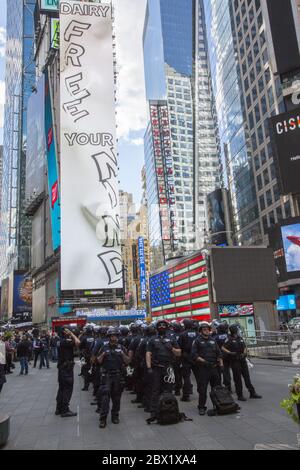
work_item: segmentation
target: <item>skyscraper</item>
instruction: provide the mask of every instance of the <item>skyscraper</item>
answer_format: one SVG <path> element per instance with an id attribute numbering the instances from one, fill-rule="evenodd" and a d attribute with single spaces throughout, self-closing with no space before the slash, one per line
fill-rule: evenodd
<path id="1" fill-rule="evenodd" d="M 214 108 L 207 62 L 203 17 L 202 0 L 194 2 L 187 0 L 148 0 L 144 31 L 144 53 L 146 94 L 149 104 L 150 122 L 145 135 L 145 150 L 150 239 L 152 266 L 156 268 L 173 255 L 178 253 L 189 252 L 200 246 L 204 237 L 205 221 L 205 195 L 220 185 L 219 170 L 219 151 L 214 112 Z"/>
<path id="2" fill-rule="evenodd" d="M 27 103 L 32 87 L 35 83 L 35 68 L 33 60 L 33 45 L 34 37 L 33 14 L 36 0 L 16 0 L 7 4 L 7 32 L 6 55 L 6 100 L 4 122 L 3 162 L 2 191 L 1 197 L 2 203 L 0 234 L 0 276 L 4 277 L 15 269 L 28 269 L 30 261 L 30 221 L 25 215 L 25 183 L 26 151 Z"/>

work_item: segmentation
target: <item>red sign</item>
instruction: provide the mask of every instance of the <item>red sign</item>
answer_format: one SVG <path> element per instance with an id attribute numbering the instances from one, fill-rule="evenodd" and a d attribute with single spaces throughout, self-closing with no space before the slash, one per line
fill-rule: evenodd
<path id="1" fill-rule="evenodd" d="M 56 181 L 52 187 L 51 192 L 51 204 L 53 210 L 54 208 L 55 203 L 58 201 L 58 181 Z"/>

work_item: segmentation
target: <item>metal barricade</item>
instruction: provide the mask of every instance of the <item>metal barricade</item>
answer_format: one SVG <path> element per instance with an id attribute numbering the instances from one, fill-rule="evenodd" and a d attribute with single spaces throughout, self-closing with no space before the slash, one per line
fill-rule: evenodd
<path id="1" fill-rule="evenodd" d="M 256 331 L 256 336 L 249 337 L 245 336 L 244 338 L 247 345 L 249 357 L 286 361 L 292 362 L 293 345 L 296 341 L 300 341 L 300 332 L 283 331 L 285 332 Z"/>

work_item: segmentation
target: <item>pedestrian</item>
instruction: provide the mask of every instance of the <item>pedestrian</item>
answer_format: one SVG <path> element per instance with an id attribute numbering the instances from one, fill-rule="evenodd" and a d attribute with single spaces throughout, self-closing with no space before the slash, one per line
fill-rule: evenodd
<path id="1" fill-rule="evenodd" d="M 34 361 L 33 368 L 35 368 L 41 351 L 41 348 L 39 336 L 35 333 L 35 335 L 33 339 L 33 357 Z"/>
<path id="2" fill-rule="evenodd" d="M 40 348 L 40 362 L 39 369 L 42 369 L 43 366 L 46 366 L 48 370 L 49 368 L 49 354 L 50 342 L 49 337 L 46 332 L 43 332 L 39 342 Z"/>
<path id="3" fill-rule="evenodd" d="M 102 348 L 98 357 L 98 362 L 100 365 L 102 370 L 99 390 L 101 407 L 100 410 L 100 428 L 105 428 L 107 424 L 107 417 L 109 413 L 110 403 L 110 399 L 112 402 L 111 416 L 113 424 L 119 424 L 119 417 L 121 398 L 125 384 L 125 379 L 124 370 L 125 366 L 129 364 L 129 357 L 126 355 L 125 350 L 118 342 L 120 331 L 116 328 L 109 328 L 107 335 L 110 343 Z"/>
<path id="4" fill-rule="evenodd" d="M 73 391 L 74 379 L 74 349 L 80 345 L 80 340 L 68 329 L 65 327 L 60 329 L 58 346 L 58 361 L 57 365 L 58 371 L 58 380 L 59 386 L 56 399 L 57 405 L 55 414 L 64 417 L 73 417 L 77 416 L 77 413 L 70 411 L 69 406 Z"/>
<path id="5" fill-rule="evenodd" d="M 7 334 L 5 337 L 6 354 L 6 358 L 5 373 L 8 374 L 14 373 L 11 370 L 11 368 L 15 368 L 13 366 L 13 356 L 15 352 L 12 341 L 12 337 L 11 334 Z"/>
<path id="6" fill-rule="evenodd" d="M 147 345 L 146 360 L 148 374 L 152 383 L 152 387 L 150 408 L 151 418 L 156 420 L 158 411 L 159 396 L 163 393 L 166 392 L 172 393 L 175 386 L 175 373 L 174 375 L 175 358 L 181 356 L 181 350 L 174 337 L 168 335 L 169 323 L 165 320 L 159 320 L 156 325 L 158 334 L 150 339 Z"/>
<path id="7" fill-rule="evenodd" d="M 17 348 L 17 356 L 20 361 L 20 365 L 21 367 L 20 371 L 20 375 L 23 375 L 25 371 L 25 375 L 28 375 L 28 365 L 29 359 L 31 355 L 31 343 L 27 335 L 24 335 L 21 341 L 18 343 Z"/>
<path id="8" fill-rule="evenodd" d="M 192 348 L 192 358 L 197 367 L 196 379 L 199 397 L 198 408 L 200 417 L 201 416 L 205 415 L 207 407 L 206 406 L 208 385 L 210 384 L 211 388 L 221 385 L 221 371 L 223 368 L 222 354 L 215 340 L 211 338 L 211 326 L 206 322 L 202 322 L 200 325 L 200 334 L 193 343 Z"/>
<path id="9" fill-rule="evenodd" d="M 6 348 L 4 335 L 3 334 L 0 338 L 0 393 L 1 393 L 4 383 L 6 383 L 5 371 L 6 359 Z"/>
<path id="10" fill-rule="evenodd" d="M 59 340 L 58 336 L 56 332 L 54 332 L 51 337 L 50 342 L 51 354 L 51 358 L 53 362 L 57 362 L 57 344 Z"/>
<path id="11" fill-rule="evenodd" d="M 183 385 L 182 372 L 182 359 L 181 357 L 177 357 L 175 363 L 174 369 L 175 377 L 175 396 L 180 396 Z M 181 324 L 175 320 L 174 319 L 171 323 L 172 333 L 174 337 L 178 344 L 179 344 L 179 339 L 183 330 L 183 328 Z"/>
<path id="12" fill-rule="evenodd" d="M 249 370 L 246 358 L 247 358 L 247 350 L 246 345 L 243 339 L 239 334 L 239 329 L 238 325 L 232 325 L 229 327 L 230 335 L 227 340 L 226 340 L 222 349 L 229 358 L 236 390 L 238 397 L 238 401 L 247 401 L 243 394 L 243 387 L 242 378 L 243 378 L 246 386 L 250 394 L 250 399 L 261 399 L 262 397 L 256 393 L 255 389 L 251 382 Z"/>

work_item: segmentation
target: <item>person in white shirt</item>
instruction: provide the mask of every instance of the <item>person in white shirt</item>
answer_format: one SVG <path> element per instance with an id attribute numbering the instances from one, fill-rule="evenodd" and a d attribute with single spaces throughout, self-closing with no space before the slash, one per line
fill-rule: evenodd
<path id="1" fill-rule="evenodd" d="M 1 336 L 0 339 L 0 393 L 1 393 L 4 383 L 6 383 L 5 371 L 6 359 L 6 348 L 4 336 Z"/>

